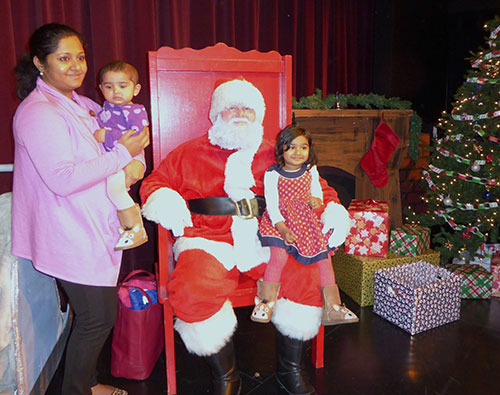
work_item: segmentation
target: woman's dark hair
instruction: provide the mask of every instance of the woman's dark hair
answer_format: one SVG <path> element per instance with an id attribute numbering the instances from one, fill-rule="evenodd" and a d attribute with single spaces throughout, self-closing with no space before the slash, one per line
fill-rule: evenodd
<path id="1" fill-rule="evenodd" d="M 70 27 L 62 24 L 54 23 L 49 23 L 42 26 L 35 30 L 29 41 L 29 52 L 22 56 L 14 70 L 16 75 L 16 95 L 21 100 L 28 96 L 31 91 L 35 88 L 37 78 L 40 73 L 33 63 L 33 59 L 35 56 L 43 63 L 45 63 L 48 55 L 55 52 L 62 38 L 76 36 L 80 41 L 85 49 L 85 42 L 79 33 Z"/>
<path id="2" fill-rule="evenodd" d="M 285 167 L 285 163 L 283 155 L 289 149 L 291 144 L 294 139 L 300 136 L 304 136 L 309 144 L 309 157 L 307 161 L 308 169 L 313 166 L 317 164 L 317 156 L 312 142 L 312 138 L 309 132 L 293 124 L 288 126 L 279 133 L 276 140 L 275 153 L 276 161 L 281 168 Z"/>

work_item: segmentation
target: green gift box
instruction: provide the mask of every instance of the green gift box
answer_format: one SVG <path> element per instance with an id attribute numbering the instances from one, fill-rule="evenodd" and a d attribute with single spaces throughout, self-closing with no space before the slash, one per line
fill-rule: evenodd
<path id="1" fill-rule="evenodd" d="M 417 256 L 430 247 L 430 229 L 428 228 L 417 225 L 404 225 L 391 231 L 389 251 L 397 254 L 414 257 Z"/>
<path id="2" fill-rule="evenodd" d="M 332 258 L 336 281 L 341 290 L 349 296 L 362 307 L 372 305 L 374 300 L 374 272 L 377 270 L 401 265 L 416 262 L 422 260 L 436 265 L 440 265 L 440 254 L 436 251 L 428 249 L 416 257 L 399 255 L 389 252 L 386 257 L 373 257 L 347 254 L 340 249 Z"/>
<path id="3" fill-rule="evenodd" d="M 453 272 L 462 275 L 461 297 L 464 299 L 488 299 L 492 297 L 493 275 L 481 266 L 477 265 L 472 265 L 448 264 L 444 267 Z"/>

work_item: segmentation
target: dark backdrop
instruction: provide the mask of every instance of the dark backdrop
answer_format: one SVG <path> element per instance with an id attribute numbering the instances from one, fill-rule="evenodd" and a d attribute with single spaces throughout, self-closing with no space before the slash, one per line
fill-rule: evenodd
<path id="1" fill-rule="evenodd" d="M 65 23 L 80 31 L 88 41 L 89 72 L 80 92 L 100 102 L 96 87 L 96 71 L 106 62 L 119 58 L 134 64 L 139 71 L 143 88 L 136 101 L 149 106 L 149 90 L 147 52 L 163 46 L 200 48 L 222 42 L 242 50 L 276 51 L 293 56 L 293 94 L 297 97 L 312 94 L 315 88 L 321 88 L 324 94 L 339 92 L 356 94 L 373 92 L 391 97 L 396 96 L 412 101 L 413 107 L 424 119 L 424 131 L 430 131 L 441 111 L 450 109 L 453 95 L 470 65 L 465 59 L 484 42 L 483 23 L 500 12 L 500 0 L 422 0 L 417 2 L 405 0 L 2 0 L 0 16 L 0 42 L 3 59 L 0 63 L 0 103 L 2 110 L 0 114 L 0 163 L 13 163 L 12 117 L 18 102 L 14 95 L 14 67 L 21 54 L 27 51 L 27 40 L 35 28 L 47 22 Z M 125 253 L 125 267 L 152 265 L 155 248 L 151 242 Z M 0 193 L 11 190 L 11 174 L 0 172 Z M 153 241 L 155 227 L 148 223 L 148 230 Z M 137 196 L 137 185 L 132 193 Z"/>
<path id="2" fill-rule="evenodd" d="M 322 88 L 324 92 L 360 93 L 369 92 L 372 84 L 372 57 L 374 0 L 135 0 L 1 0 L 0 32 L 3 60 L 0 64 L 0 105 L 3 110 L 0 114 L 0 134 L 3 142 L 0 146 L 0 163 L 13 163 L 13 145 L 11 129 L 12 116 L 18 103 L 14 95 L 15 79 L 12 71 L 18 58 L 27 50 L 27 41 L 35 28 L 47 22 L 66 23 L 81 32 L 88 42 L 88 75 L 80 92 L 100 102 L 96 87 L 96 72 L 104 63 L 116 59 L 128 61 L 138 68 L 143 88 L 136 101 L 149 106 L 149 87 L 147 61 L 147 52 L 163 46 L 201 48 L 221 42 L 242 50 L 276 51 L 293 56 L 293 94 L 298 97 L 312 94 L 315 88 Z M 0 174 L 0 192 L 11 190 L 11 175 Z"/>

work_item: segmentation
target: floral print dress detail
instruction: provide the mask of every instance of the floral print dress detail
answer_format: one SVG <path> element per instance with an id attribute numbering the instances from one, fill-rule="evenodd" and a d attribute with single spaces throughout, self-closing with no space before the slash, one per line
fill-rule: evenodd
<path id="1" fill-rule="evenodd" d="M 328 239 L 331 234 L 332 230 L 325 234 L 321 233 L 323 226 L 316 213 L 306 202 L 312 197 L 311 190 L 312 176 L 305 163 L 297 172 L 287 172 L 275 164 L 266 171 L 278 173 L 277 185 L 278 193 L 278 205 L 279 211 L 287 227 L 297 235 L 297 241 L 292 245 L 287 246 L 271 220 L 268 210 L 264 211 L 259 227 L 259 237 L 263 246 L 271 246 L 283 248 L 299 262 L 303 264 L 308 265 L 327 258 L 331 251 L 336 251 L 337 249 L 328 247 Z"/>

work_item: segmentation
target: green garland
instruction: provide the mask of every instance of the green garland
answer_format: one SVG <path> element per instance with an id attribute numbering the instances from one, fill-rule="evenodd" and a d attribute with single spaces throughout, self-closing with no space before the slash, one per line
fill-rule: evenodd
<path id="1" fill-rule="evenodd" d="M 412 102 L 395 97 L 389 98 L 371 93 L 367 94 L 353 95 L 333 94 L 327 95 L 324 99 L 322 96 L 322 90 L 316 89 L 314 95 L 300 98 L 298 102 L 293 96 L 292 101 L 292 109 L 342 109 L 349 106 L 354 107 L 363 107 L 367 109 L 411 109 Z M 420 154 L 420 150 L 418 146 L 422 127 L 422 118 L 414 111 L 410 119 L 409 131 L 410 137 L 408 152 L 410 159 L 416 162 Z"/>

